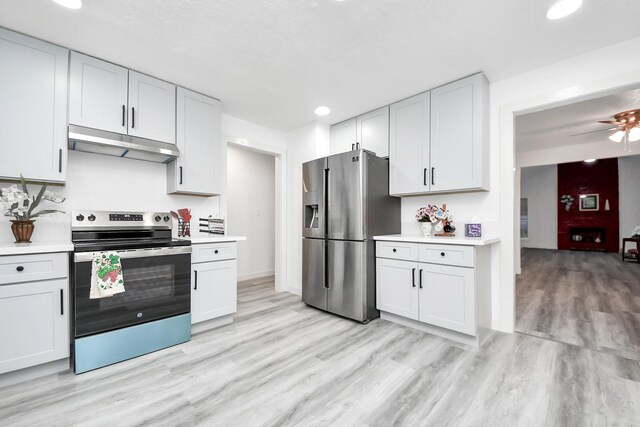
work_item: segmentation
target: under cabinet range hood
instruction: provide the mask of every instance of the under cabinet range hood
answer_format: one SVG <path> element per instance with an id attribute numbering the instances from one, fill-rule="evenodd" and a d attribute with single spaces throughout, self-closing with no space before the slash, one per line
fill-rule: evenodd
<path id="1" fill-rule="evenodd" d="M 100 154 L 133 159 L 162 163 L 169 163 L 178 157 L 180 153 L 175 144 L 168 143 L 111 132 L 78 126 L 73 125 L 69 125 L 68 130 L 68 147 L 70 150 Z"/>

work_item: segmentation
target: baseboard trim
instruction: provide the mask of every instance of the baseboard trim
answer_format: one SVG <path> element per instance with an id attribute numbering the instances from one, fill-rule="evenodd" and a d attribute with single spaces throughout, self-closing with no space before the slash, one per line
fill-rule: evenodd
<path id="1" fill-rule="evenodd" d="M 27 381 L 45 376 L 71 370 L 70 369 L 70 358 L 65 358 L 59 360 L 50 362 L 19 370 L 5 373 L 0 375 L 0 388 Z"/>
<path id="2" fill-rule="evenodd" d="M 274 270 L 271 270 L 267 271 L 259 272 L 255 273 L 251 273 L 239 274 L 237 278 L 238 281 L 243 281 L 271 276 L 275 276 L 275 272 Z"/>

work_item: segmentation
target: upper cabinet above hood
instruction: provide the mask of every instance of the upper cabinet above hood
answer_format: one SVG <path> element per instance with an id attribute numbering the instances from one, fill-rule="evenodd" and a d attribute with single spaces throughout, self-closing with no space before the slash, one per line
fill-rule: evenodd
<path id="1" fill-rule="evenodd" d="M 164 163 L 169 163 L 180 155 L 180 153 L 175 144 L 167 143 L 110 132 L 77 126 L 70 125 L 68 136 L 68 148 L 71 150 L 101 154 L 133 159 Z"/>
<path id="2" fill-rule="evenodd" d="M 180 154 L 176 146 L 176 85 L 76 52 L 71 52 L 69 86 L 69 149 L 165 163 L 170 162 Z"/>

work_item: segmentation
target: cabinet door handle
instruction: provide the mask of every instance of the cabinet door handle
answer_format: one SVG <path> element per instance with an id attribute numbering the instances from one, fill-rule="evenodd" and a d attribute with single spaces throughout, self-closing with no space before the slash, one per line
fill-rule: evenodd
<path id="1" fill-rule="evenodd" d="M 62 149 L 59 149 L 59 173 L 62 173 Z"/>
<path id="2" fill-rule="evenodd" d="M 356 150 L 359 150 L 360 148 L 360 143 L 356 143 Z"/>
<path id="3" fill-rule="evenodd" d="M 423 284 L 422 275 L 423 271 L 421 268 L 419 271 L 419 288 L 421 289 L 423 288 Z"/>
<path id="4" fill-rule="evenodd" d="M 415 274 L 416 268 L 413 268 L 412 271 L 412 287 L 416 288 L 415 278 Z"/>
<path id="5" fill-rule="evenodd" d="M 125 124 L 126 107 L 123 103 L 122 108 L 122 125 L 124 128 Z"/>
<path id="6" fill-rule="evenodd" d="M 63 289 L 60 289 L 60 315 L 64 315 L 64 293 Z"/>
<path id="7" fill-rule="evenodd" d="M 425 186 L 429 185 L 427 183 L 427 168 L 424 168 L 423 173 L 423 185 Z"/>
<path id="8" fill-rule="evenodd" d="M 352 151 L 356 150 L 355 149 L 355 144 L 352 144 L 351 147 L 352 147 Z"/>
<path id="9" fill-rule="evenodd" d="M 194 290 L 197 290 L 198 278 L 198 271 L 196 270 L 194 270 L 195 277 L 194 284 Z"/>
<path id="10" fill-rule="evenodd" d="M 435 167 L 432 167 L 431 170 L 431 184 L 434 185 L 435 185 Z"/>
<path id="11" fill-rule="evenodd" d="M 134 128 L 135 126 L 135 109 L 136 108 L 132 107 L 132 123 L 131 128 Z"/>
<path id="12" fill-rule="evenodd" d="M 183 183 L 183 168 L 181 165 L 179 168 L 179 184 L 182 185 Z"/>
<path id="13" fill-rule="evenodd" d="M 22 272 L 24 269 L 24 267 L 22 266 L 17 266 L 16 269 L 18 272 Z"/>

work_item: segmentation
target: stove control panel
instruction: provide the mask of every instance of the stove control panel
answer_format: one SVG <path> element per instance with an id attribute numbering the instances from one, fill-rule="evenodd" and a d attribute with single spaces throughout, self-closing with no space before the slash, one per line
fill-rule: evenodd
<path id="1" fill-rule="evenodd" d="M 71 216 L 71 222 L 72 230 L 87 230 L 110 229 L 172 229 L 171 217 L 169 212 L 124 212 L 102 211 L 74 211 Z"/>

